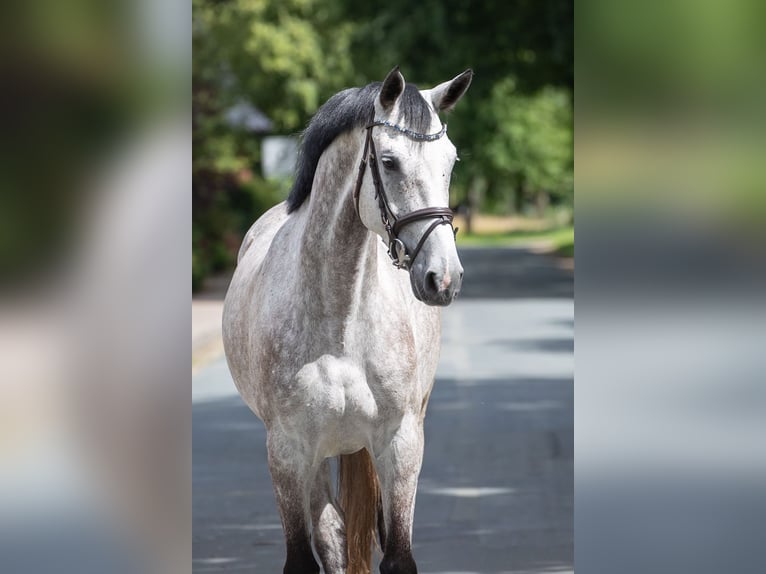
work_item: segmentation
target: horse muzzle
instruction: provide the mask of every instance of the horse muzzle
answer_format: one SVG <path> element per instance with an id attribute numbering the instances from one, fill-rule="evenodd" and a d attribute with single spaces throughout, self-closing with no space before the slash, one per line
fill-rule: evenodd
<path id="1" fill-rule="evenodd" d="M 447 306 L 457 297 L 461 289 L 463 274 L 463 268 L 459 265 L 454 269 L 427 268 L 420 273 L 411 272 L 411 282 L 415 296 L 423 303 L 434 306 Z"/>

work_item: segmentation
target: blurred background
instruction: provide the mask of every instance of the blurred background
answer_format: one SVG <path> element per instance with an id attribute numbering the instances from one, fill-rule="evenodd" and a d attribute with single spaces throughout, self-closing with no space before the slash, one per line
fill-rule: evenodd
<path id="1" fill-rule="evenodd" d="M 242 236 L 257 217 L 288 194 L 297 136 L 323 101 L 342 89 L 382 80 L 393 66 L 399 64 L 406 79 L 425 89 L 453 77 L 470 66 L 476 71 L 470 94 L 448 118 L 450 137 L 459 149 L 461 159 L 452 178 L 451 205 L 460 215 L 461 244 L 505 244 L 533 242 L 571 256 L 573 240 L 573 34 L 571 1 L 523 2 L 436 0 L 415 3 L 394 0 L 383 5 L 345 0 L 234 0 L 225 2 L 193 0 L 193 117 L 194 139 L 193 174 L 193 286 L 198 290 L 207 276 L 232 269 Z"/>
<path id="2" fill-rule="evenodd" d="M 577 4 L 575 141 L 577 196 L 577 336 L 575 414 L 575 562 L 579 572 L 664 573 L 760 572 L 766 562 L 766 533 L 761 518 L 766 508 L 766 304 L 766 107 L 766 42 L 760 26 L 766 19 L 766 4 L 755 0 L 585 1 Z"/>
<path id="3" fill-rule="evenodd" d="M 190 568 L 190 507 L 191 503 L 188 390 L 191 211 L 190 49 L 191 7 L 183 0 L 138 1 L 108 0 L 10 0 L 0 7 L 0 302 L 0 572 L 9 573 L 189 572 Z"/>

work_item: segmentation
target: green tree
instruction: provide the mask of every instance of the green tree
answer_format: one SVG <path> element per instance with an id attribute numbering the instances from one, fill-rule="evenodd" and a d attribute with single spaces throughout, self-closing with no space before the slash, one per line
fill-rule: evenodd
<path id="1" fill-rule="evenodd" d="M 475 212 L 484 197 L 497 203 L 505 198 L 511 185 L 504 177 L 508 172 L 496 156 L 484 150 L 488 141 L 495 139 L 495 132 L 507 129 L 497 123 L 512 119 L 518 124 L 519 114 L 510 119 L 503 112 L 516 102 L 502 100 L 502 95 L 512 96 L 508 89 L 498 91 L 495 86 L 514 78 L 513 96 L 517 101 L 523 94 L 532 95 L 549 85 L 571 94 L 573 89 L 573 4 L 571 0 L 424 0 L 414 3 L 409 0 L 390 0 L 381 6 L 352 0 L 338 0 L 344 18 L 353 20 L 352 54 L 356 78 L 359 82 L 381 77 L 395 64 L 400 64 L 407 79 L 415 79 L 425 87 L 442 81 L 471 66 L 476 73 L 468 95 L 449 117 L 450 136 L 457 144 L 463 161 L 457 168 L 453 179 L 457 202 L 467 202 Z M 543 149 L 527 156 L 528 161 L 539 158 Z M 554 158 L 542 160 L 547 164 L 557 163 Z M 539 168 L 543 172 L 552 173 L 549 166 Z M 566 106 L 572 111 L 571 95 Z M 505 151 L 516 149 L 506 145 Z M 571 118 L 567 129 L 572 130 Z"/>
<path id="2" fill-rule="evenodd" d="M 202 81 L 216 86 L 216 97 L 221 103 L 230 104 L 244 98 L 266 114 L 275 123 L 275 132 L 286 133 L 300 130 L 319 105 L 337 91 L 347 85 L 352 73 L 350 54 L 351 26 L 331 14 L 326 2 L 319 0 L 231 0 L 227 2 L 208 0 L 194 0 L 195 65 Z"/>
<path id="3" fill-rule="evenodd" d="M 487 107 L 482 110 L 485 123 L 495 125 L 496 129 L 489 135 L 482 148 L 482 163 L 488 166 L 496 180 L 508 182 L 501 190 L 513 192 L 515 210 L 520 211 L 525 200 L 533 200 L 541 217 L 548 204 L 549 193 L 561 198 L 571 196 L 573 183 L 573 155 L 571 99 L 565 90 L 547 87 L 532 95 L 520 94 L 513 79 L 508 78 L 494 85 Z"/>
<path id="4" fill-rule="evenodd" d="M 320 0 L 193 0 L 193 72 L 192 93 L 193 115 L 193 287 L 198 288 L 207 273 L 233 265 L 241 237 L 251 222 L 282 197 L 285 187 L 265 180 L 260 176 L 260 137 L 227 124 L 225 112 L 241 101 L 253 106 L 269 117 L 275 133 L 298 133 L 321 102 L 347 84 L 352 70 L 349 53 L 350 27 L 334 17 Z"/>
<path id="5" fill-rule="evenodd" d="M 401 65 L 406 77 L 426 87 L 445 80 L 471 66 L 476 73 L 471 91 L 449 117 L 450 136 L 458 145 L 462 160 L 455 171 L 453 203 L 467 202 L 477 209 L 483 197 L 497 203 L 545 198 L 542 193 L 571 194 L 571 159 L 565 160 L 564 142 L 571 141 L 571 96 L 573 85 L 573 12 L 571 0 L 423 0 L 414 4 L 408 0 L 391 0 L 383 5 L 344 0 L 193 0 L 193 111 L 194 133 L 193 178 L 195 244 L 194 260 L 201 277 L 208 268 L 228 265 L 236 254 L 237 234 L 278 197 L 280 191 L 259 176 L 260 143 L 257 137 L 231 128 L 224 120 L 225 110 L 243 100 L 260 109 L 273 123 L 275 133 L 294 133 L 302 129 L 319 105 L 340 89 L 381 79 L 396 63 Z"/>

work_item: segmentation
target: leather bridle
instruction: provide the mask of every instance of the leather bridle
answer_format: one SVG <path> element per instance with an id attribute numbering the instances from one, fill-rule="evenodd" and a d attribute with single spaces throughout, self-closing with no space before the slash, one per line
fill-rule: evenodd
<path id="1" fill-rule="evenodd" d="M 377 126 L 384 126 L 400 132 L 415 141 L 428 142 L 438 140 L 446 134 L 446 123 L 439 132 L 432 134 L 422 134 L 385 121 L 376 121 L 366 127 L 367 132 L 364 149 L 353 194 L 357 215 L 359 215 L 359 197 L 365 171 L 369 163 L 382 222 L 388 236 L 388 255 L 392 260 L 395 267 L 406 270 L 410 268 L 429 235 L 440 225 L 450 225 L 455 235 L 458 230 L 452 227 L 453 213 L 449 207 L 428 207 L 414 211 L 396 218 L 391 208 L 382 181 L 378 165 L 375 145 L 372 135 L 373 128 Z M 405 246 L 398 236 L 402 228 L 411 223 L 427 219 L 434 219 L 420 239 L 412 252 L 408 254 Z"/>

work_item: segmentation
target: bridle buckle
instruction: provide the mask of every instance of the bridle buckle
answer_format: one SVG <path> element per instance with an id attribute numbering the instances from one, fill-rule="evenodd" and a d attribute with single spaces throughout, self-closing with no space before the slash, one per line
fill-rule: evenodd
<path id="1" fill-rule="evenodd" d="M 406 248 L 401 240 L 395 237 L 389 246 L 388 254 L 392 260 L 394 266 L 399 269 L 407 269 L 410 262 L 410 257 L 406 252 Z"/>

